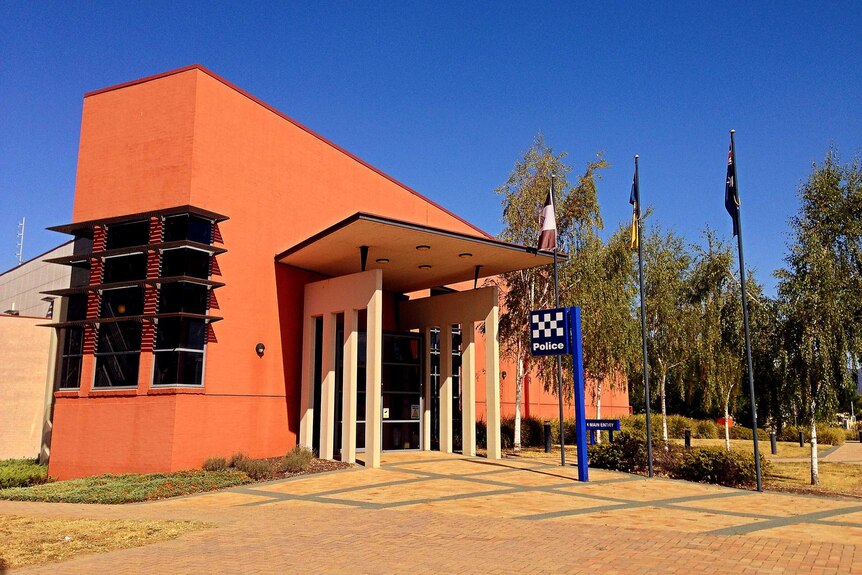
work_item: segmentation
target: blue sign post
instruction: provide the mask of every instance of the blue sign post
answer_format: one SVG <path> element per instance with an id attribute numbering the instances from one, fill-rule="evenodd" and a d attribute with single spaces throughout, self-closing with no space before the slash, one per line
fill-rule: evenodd
<path id="1" fill-rule="evenodd" d="M 572 355 L 573 361 L 578 479 L 583 482 L 588 481 L 587 435 L 585 414 L 583 356 L 580 307 L 570 307 L 545 310 L 535 310 L 530 312 L 531 351 L 533 356 Z M 561 420 L 561 450 L 565 447 Z"/>
<path id="2" fill-rule="evenodd" d="M 577 454 L 578 477 L 579 481 L 588 482 L 588 460 L 586 435 L 585 396 L 582 335 L 581 324 L 581 315 L 579 306 L 567 308 L 568 313 L 569 335 L 571 339 L 571 351 L 573 359 L 573 372 Z"/>

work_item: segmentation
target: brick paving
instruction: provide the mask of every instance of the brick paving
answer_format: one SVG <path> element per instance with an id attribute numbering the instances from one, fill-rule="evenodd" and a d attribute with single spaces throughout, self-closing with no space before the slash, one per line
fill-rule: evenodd
<path id="1" fill-rule="evenodd" d="M 564 573 L 568 574 L 763 573 L 862 574 L 862 500 L 753 492 L 594 470 L 589 485 L 576 482 L 576 468 L 554 466 L 550 460 L 511 458 L 501 462 L 413 452 L 386 455 L 384 467 L 370 471 L 360 468 L 151 503 L 120 506 L 101 506 L 0 502 L 0 514 L 109 518 L 151 518 L 208 521 L 215 526 L 168 542 L 73 559 L 60 564 L 17 570 L 14 574 L 49 573 L 79 574 L 88 573 Z"/>

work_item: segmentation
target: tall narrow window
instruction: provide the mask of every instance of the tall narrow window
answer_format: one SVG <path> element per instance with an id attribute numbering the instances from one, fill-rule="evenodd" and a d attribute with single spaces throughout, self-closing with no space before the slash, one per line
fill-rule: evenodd
<path id="1" fill-rule="evenodd" d="M 121 322 L 103 323 L 99 326 L 96 356 L 96 376 L 94 384 L 95 388 L 114 387 L 133 387 L 137 385 L 139 363 L 140 359 L 142 324 L 136 321 L 119 321 Z"/>
<path id="2" fill-rule="evenodd" d="M 204 349 L 206 341 L 206 323 L 202 320 L 183 318 L 162 318 L 158 320 L 155 351 L 154 385 L 202 385 Z"/>
<path id="3" fill-rule="evenodd" d="M 80 386 L 83 352 L 84 326 L 69 327 L 61 329 L 62 345 L 60 382 L 58 386 L 62 389 L 78 389 Z M 84 320 L 86 316 L 87 302 L 87 293 L 82 293 L 69 296 L 66 311 L 66 321 L 72 322 Z"/>

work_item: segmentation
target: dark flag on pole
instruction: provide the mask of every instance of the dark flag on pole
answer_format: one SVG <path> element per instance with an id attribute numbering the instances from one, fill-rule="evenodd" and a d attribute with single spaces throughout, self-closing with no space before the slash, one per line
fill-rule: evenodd
<path id="1" fill-rule="evenodd" d="M 634 177 L 631 190 L 629 203 L 633 206 L 631 230 L 630 249 L 637 250 L 639 245 L 639 228 L 638 224 L 639 208 L 639 192 L 637 180 Z"/>
<path id="2" fill-rule="evenodd" d="M 540 216 L 540 233 L 538 243 L 538 249 L 547 251 L 556 250 L 557 244 L 557 233 L 554 206 L 554 202 L 551 189 L 549 191 Z"/>
<path id="3" fill-rule="evenodd" d="M 728 152 L 728 157 L 726 181 L 725 196 L 725 206 L 727 211 L 731 217 L 733 222 L 733 236 L 739 236 L 739 208 L 740 204 L 736 180 L 735 179 L 734 152 L 731 146 Z"/>

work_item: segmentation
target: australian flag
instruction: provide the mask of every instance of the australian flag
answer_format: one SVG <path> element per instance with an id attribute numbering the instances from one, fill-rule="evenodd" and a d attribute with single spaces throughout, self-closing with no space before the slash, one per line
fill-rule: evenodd
<path id="1" fill-rule="evenodd" d="M 733 222 L 733 235 L 736 236 L 739 234 L 739 209 L 740 203 L 738 193 L 737 184 L 735 178 L 734 153 L 732 145 L 728 152 L 728 154 L 725 195 L 725 206 L 727 211 L 731 217 Z"/>

